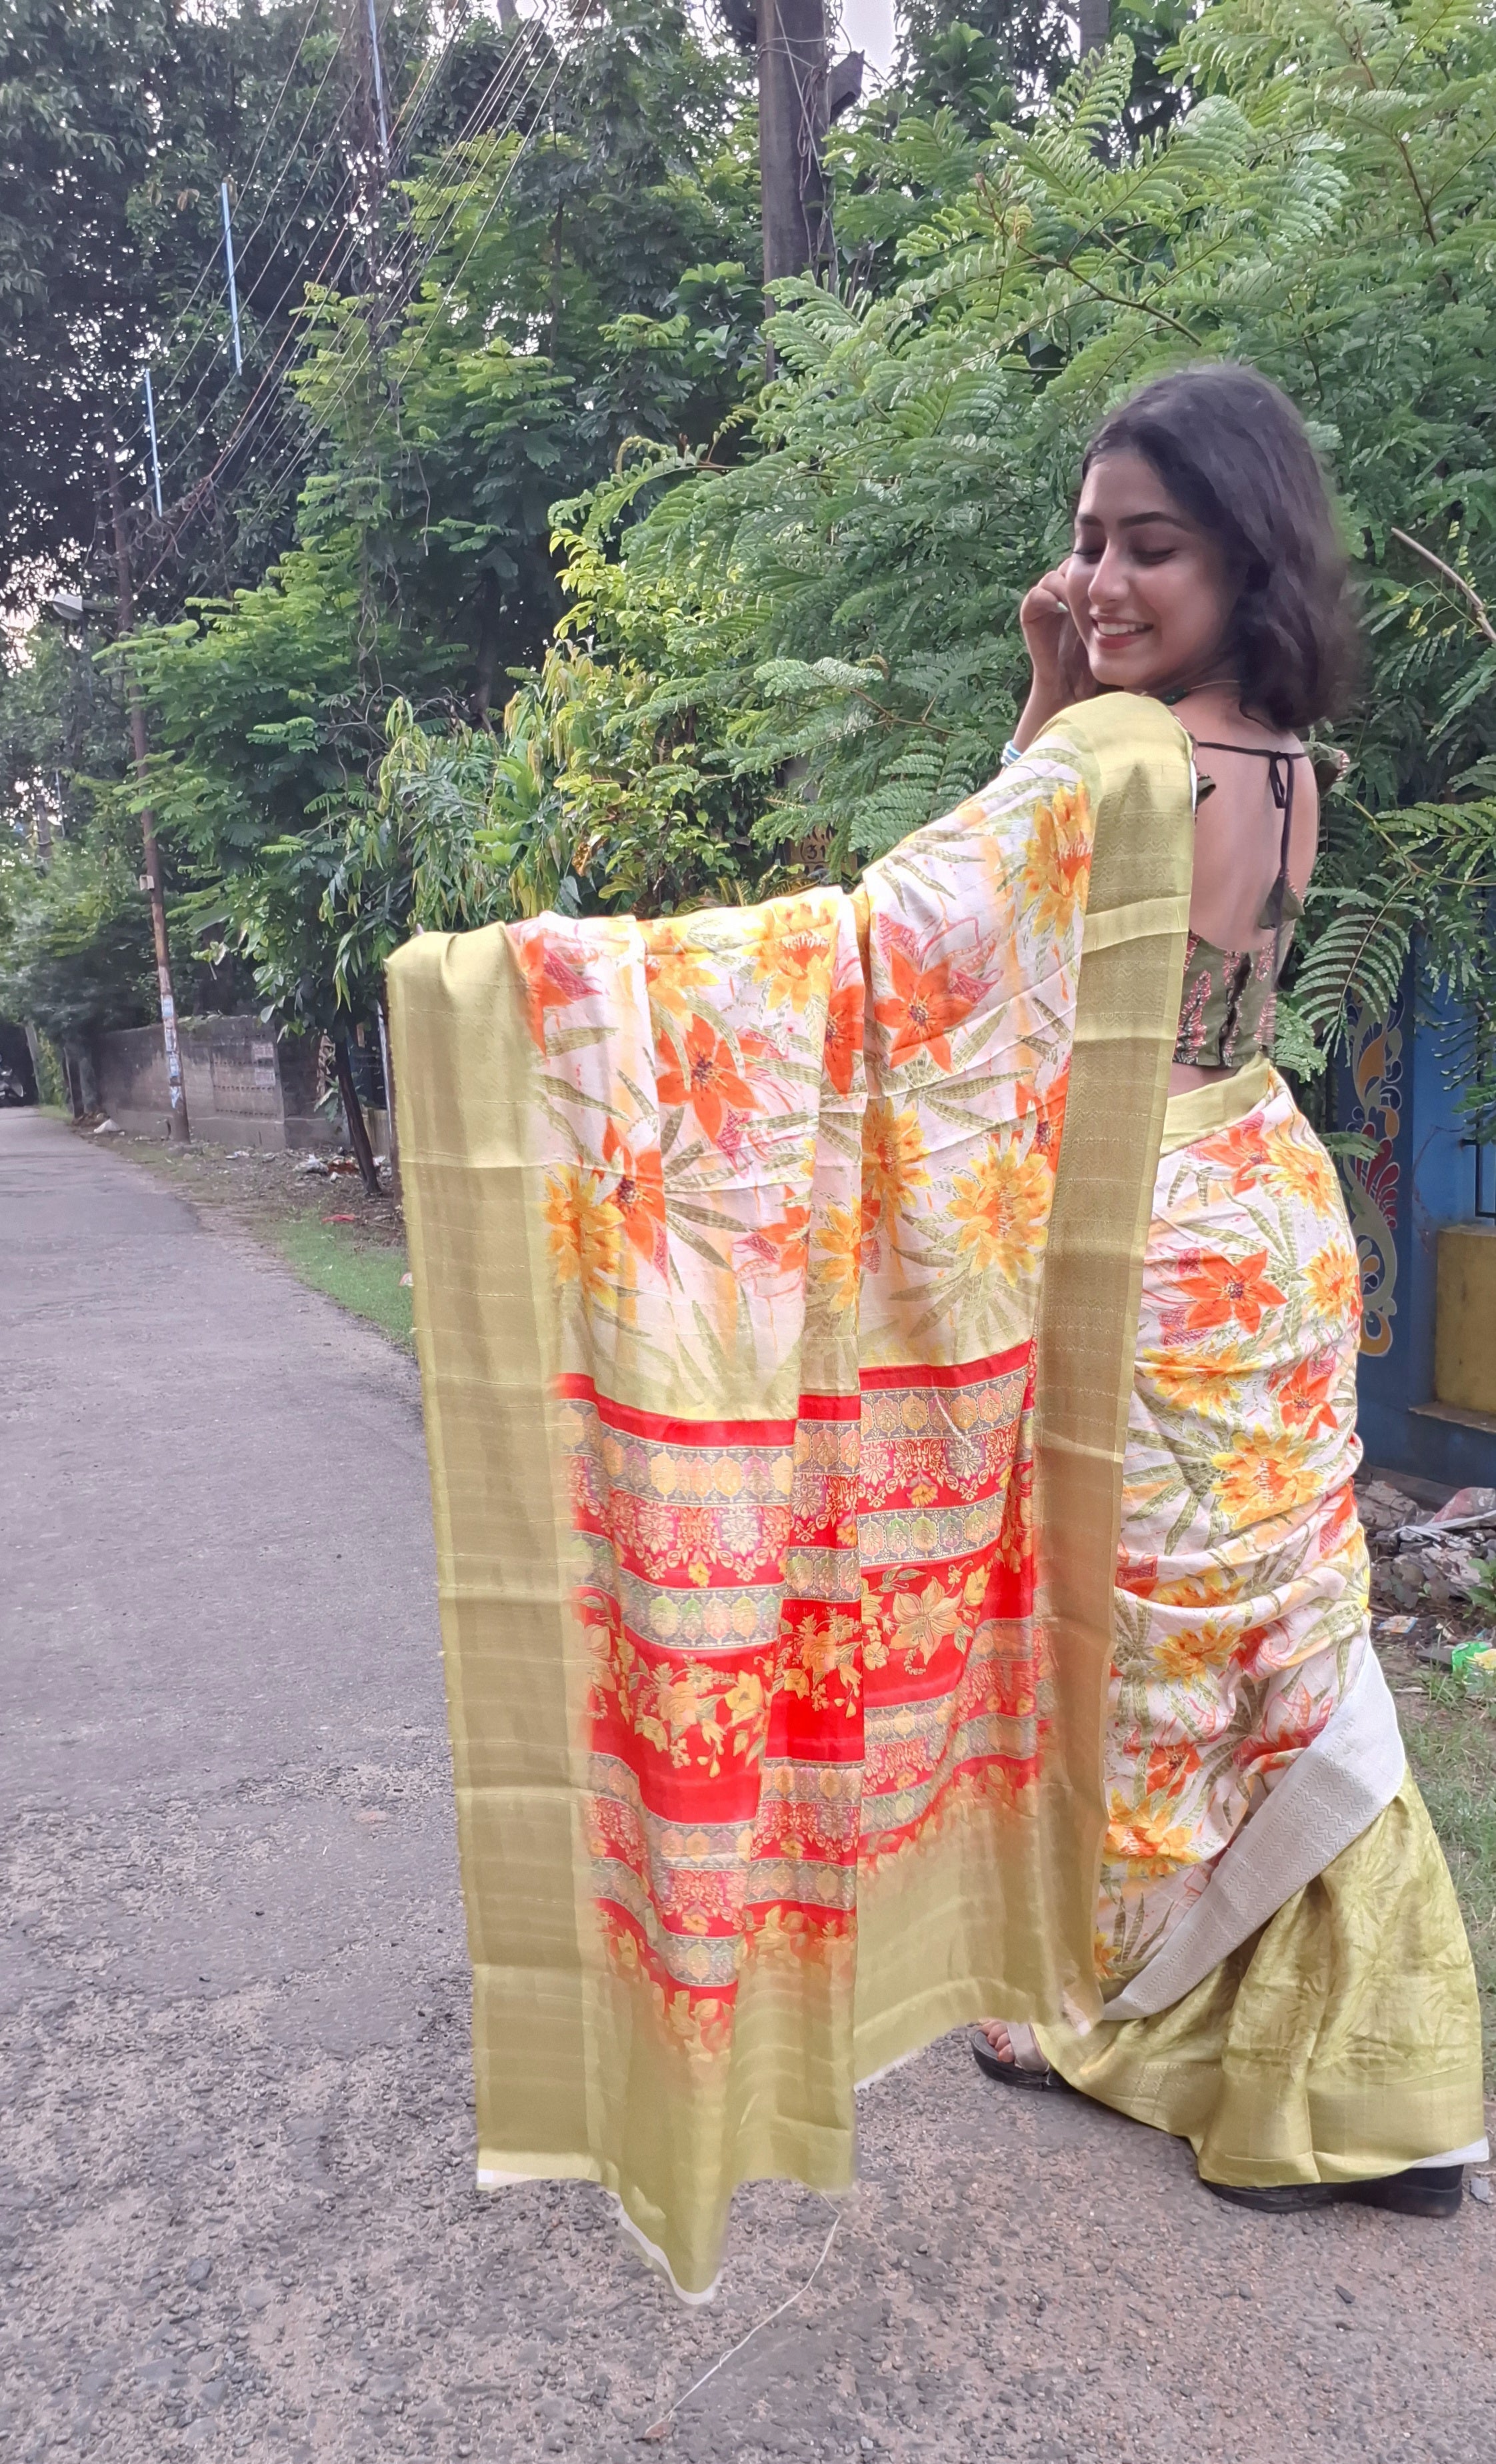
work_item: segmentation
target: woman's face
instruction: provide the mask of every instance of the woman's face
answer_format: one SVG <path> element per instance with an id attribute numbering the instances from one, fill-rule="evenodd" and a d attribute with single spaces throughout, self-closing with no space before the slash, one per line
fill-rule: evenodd
<path id="1" fill-rule="evenodd" d="M 1221 546 L 1182 510 L 1141 454 L 1119 451 L 1094 462 L 1083 485 L 1075 519 L 1075 543 L 1066 568 L 1066 593 L 1071 616 L 1098 686 L 1149 693 L 1206 679 L 1222 659 L 1236 596 Z"/>

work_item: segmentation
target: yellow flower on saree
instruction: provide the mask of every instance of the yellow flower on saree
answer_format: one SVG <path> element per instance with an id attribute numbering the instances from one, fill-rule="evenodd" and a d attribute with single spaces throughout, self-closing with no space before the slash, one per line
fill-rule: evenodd
<path id="1" fill-rule="evenodd" d="M 828 1207 L 812 1236 L 810 1274 L 818 1292 L 833 1309 L 854 1309 L 860 1287 L 864 1232 L 861 1208 L 841 1204 Z"/>
<path id="2" fill-rule="evenodd" d="M 1309 1299 L 1317 1315 L 1330 1327 L 1342 1328 L 1350 1318 L 1359 1322 L 1361 1300 L 1359 1273 L 1354 1248 L 1347 1235 L 1328 1243 L 1306 1264 L 1305 1284 Z"/>
<path id="3" fill-rule="evenodd" d="M 567 1165 L 547 1178 L 544 1213 L 550 1256 L 560 1283 L 578 1285 L 585 1298 L 592 1301 L 613 1290 L 618 1281 L 623 1219 L 602 1173 Z"/>
<path id="4" fill-rule="evenodd" d="M 748 945 L 751 979 L 762 986 L 766 1006 L 771 1011 L 786 1003 L 798 1014 L 813 1000 L 825 999 L 834 939 L 824 915 L 804 901 L 785 904 L 776 903 L 758 912 L 762 920 Z"/>
<path id="5" fill-rule="evenodd" d="M 927 1155 L 917 1113 L 911 1107 L 900 1108 L 885 1098 L 869 1101 L 864 1118 L 862 1171 L 863 1225 L 868 1232 L 876 1229 L 886 1217 L 895 1217 L 903 1208 L 911 1193 L 931 1188 L 931 1175 L 926 1168 Z"/>
<path id="6" fill-rule="evenodd" d="M 1030 928 L 1058 935 L 1068 931 L 1081 910 L 1090 869 L 1092 823 L 1084 787 L 1078 786 L 1059 789 L 1035 814 L 1032 833 L 1024 856 L 1022 873 L 1023 899 Z"/>
<path id="7" fill-rule="evenodd" d="M 1221 1512 L 1231 1525 L 1243 1526 L 1289 1512 L 1316 1497 L 1321 1485 L 1318 1469 L 1301 1442 L 1286 1435 L 1255 1430 L 1246 1432 L 1229 1448 L 1209 1458 L 1219 1474 L 1213 1494 Z"/>
<path id="8" fill-rule="evenodd" d="M 993 1139 L 974 1171 L 955 1175 L 949 1213 L 958 1226 L 957 1246 L 971 1254 L 979 1269 L 997 1271 L 1010 1287 L 1018 1283 L 1022 1271 L 1032 1266 L 1047 1215 L 1051 1191 L 1049 1171 L 1043 1151 L 1022 1151 L 1014 1139 Z"/>

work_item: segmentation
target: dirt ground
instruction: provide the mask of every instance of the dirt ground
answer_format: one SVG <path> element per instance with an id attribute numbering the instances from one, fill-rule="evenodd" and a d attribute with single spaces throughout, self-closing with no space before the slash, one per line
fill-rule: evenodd
<path id="1" fill-rule="evenodd" d="M 1199 2189 L 1187 2149 L 1076 2100 L 988 2089 L 953 2037 L 865 2094 L 860 2188 L 838 2209 L 787 2186 L 756 2186 L 737 2202 L 726 2286 L 711 2309 L 683 2310 L 616 2233 L 604 2196 L 583 2185 L 474 2189 L 464 1955 L 415 1368 L 382 1337 L 299 1285 L 231 1219 L 35 1113 L 0 1115 L 0 1476 L 9 1541 L 3 1620 L 7 1955 L 0 1972 L 0 2456 L 158 2464 L 178 2454 L 285 2464 L 631 2457 L 1081 2464 L 1485 2463 L 1496 2394 L 1496 2205 L 1466 2201 L 1457 2223 L 1404 2221 L 1352 2208 L 1278 2220 L 1225 2207 Z M 676 2410 L 664 2438 L 638 2444 L 681 2392 L 787 2297 L 792 2305 Z"/>

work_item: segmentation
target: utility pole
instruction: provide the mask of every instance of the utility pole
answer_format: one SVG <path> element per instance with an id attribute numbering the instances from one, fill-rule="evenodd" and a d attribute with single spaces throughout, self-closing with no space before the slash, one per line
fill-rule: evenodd
<path id="1" fill-rule="evenodd" d="M 811 269 L 817 273 L 829 252 L 829 219 L 821 148 L 826 126 L 827 60 L 824 0 L 757 0 L 760 177 L 765 283 Z"/>
<path id="2" fill-rule="evenodd" d="M 1111 26 L 1111 12 L 1110 0 L 1078 0 L 1077 11 L 1079 30 L 1079 56 L 1083 61 L 1092 53 L 1105 51 L 1110 41 Z"/>
<path id="3" fill-rule="evenodd" d="M 167 1133 L 169 1142 L 187 1145 L 190 1136 L 182 1068 L 154 813 L 147 804 L 141 813 L 146 886 L 152 924 L 169 1094 Z M 115 539 L 118 584 L 117 631 L 121 640 L 133 630 L 133 590 L 128 526 L 118 470 L 111 455 L 109 466 L 109 492 Z M 143 785 L 148 772 L 148 749 L 143 708 L 132 668 L 126 681 L 137 780 Z"/>

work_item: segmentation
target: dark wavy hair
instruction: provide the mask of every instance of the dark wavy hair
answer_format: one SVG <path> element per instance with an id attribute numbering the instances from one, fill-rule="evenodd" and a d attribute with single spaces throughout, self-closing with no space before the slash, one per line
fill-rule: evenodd
<path id="1" fill-rule="evenodd" d="M 1146 385 L 1103 421 L 1086 452 L 1082 475 L 1106 455 L 1128 450 L 1142 455 L 1184 512 L 1223 544 L 1239 592 L 1229 647 L 1241 673 L 1243 705 L 1281 730 L 1297 732 L 1340 711 L 1351 691 L 1358 666 L 1359 637 L 1343 550 L 1336 535 L 1326 481 L 1297 408 L 1278 387 L 1250 366 L 1229 363 L 1198 363 Z"/>

